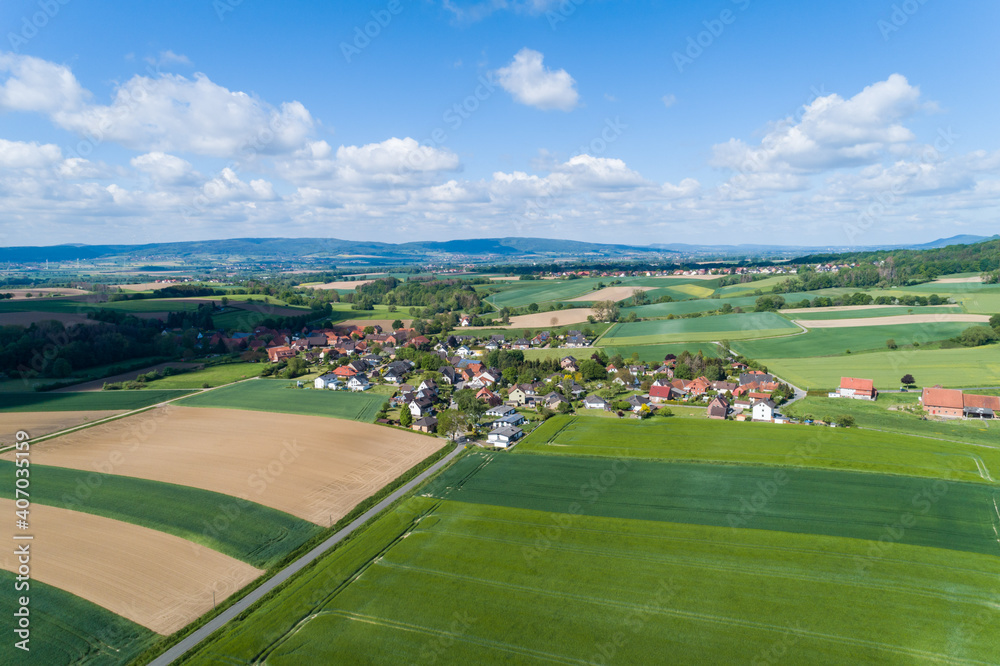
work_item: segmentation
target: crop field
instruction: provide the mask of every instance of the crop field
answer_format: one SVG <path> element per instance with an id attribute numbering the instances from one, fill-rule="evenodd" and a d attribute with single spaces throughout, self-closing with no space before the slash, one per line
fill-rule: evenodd
<path id="1" fill-rule="evenodd" d="M 262 571 L 216 551 L 169 534 L 104 517 L 34 503 L 31 508 L 31 528 L 36 544 L 44 544 L 44 557 L 36 555 L 31 562 L 31 578 L 54 586 L 99 605 L 129 620 L 164 635 L 177 631 L 212 608 L 214 591 L 217 600 L 223 600 L 259 576 Z M 17 571 L 17 560 L 12 548 L 0 552 L 0 569 Z M 14 500 L 0 499 L 0 510 L 13 516 Z"/>
<path id="2" fill-rule="evenodd" d="M 622 308 L 623 317 L 635 311 L 637 317 L 648 319 L 665 318 L 670 315 L 680 316 L 697 312 L 705 312 L 717 310 L 727 303 L 734 308 L 738 307 L 751 310 L 754 308 L 756 297 L 744 297 L 742 298 L 705 299 L 675 301 L 664 303 L 655 303 L 634 307 Z"/>
<path id="3" fill-rule="evenodd" d="M 860 427 L 911 434 L 919 436 L 980 444 L 995 448 L 999 435 L 996 426 L 985 421 L 956 419 L 948 420 L 923 420 L 920 414 L 919 392 L 904 393 L 881 393 L 876 401 L 834 399 L 811 396 L 794 403 L 787 408 L 788 415 L 800 418 L 811 414 L 813 418 L 822 418 L 826 415 L 839 414 L 850 414 Z M 1000 478 L 1000 470 L 990 469 L 996 473 Z M 984 391 L 975 393 L 989 393 Z"/>
<path id="4" fill-rule="evenodd" d="M 9 300 L 0 302 L 0 313 L 17 312 L 37 312 L 79 314 L 85 315 L 89 312 L 105 309 L 129 313 L 139 313 L 177 311 L 196 311 L 199 303 L 209 299 L 188 300 L 184 299 L 146 299 L 97 303 L 93 303 L 82 300 L 52 298 L 46 299 Z"/>
<path id="5" fill-rule="evenodd" d="M 517 455 L 542 454 L 553 456 L 588 456 L 775 466 L 784 465 L 799 467 L 904 474 L 916 477 L 935 478 L 947 471 L 957 481 L 990 483 L 980 470 L 984 469 L 994 478 L 1000 478 L 1000 450 L 895 433 L 856 429 L 839 429 L 815 426 L 713 421 L 705 419 L 654 418 L 648 421 L 592 419 L 569 415 L 552 417 L 517 445 Z M 834 417 L 848 412 L 851 405 L 829 411 Z"/>
<path id="6" fill-rule="evenodd" d="M 583 296 L 597 289 L 597 284 L 603 282 L 607 284 L 609 278 L 583 278 L 574 280 L 543 280 L 519 281 L 487 299 L 498 307 L 523 307 L 533 302 L 541 304 L 553 301 L 564 301 Z"/>
<path id="7" fill-rule="evenodd" d="M 247 500 L 189 487 L 98 472 L 32 465 L 32 502 L 88 513 L 153 529 L 186 539 L 262 569 L 267 569 L 320 531 L 319 526 Z M 8 461 L 0 461 L 0 477 L 5 483 L 0 489 L 0 497 L 14 499 L 14 464 Z"/>
<path id="8" fill-rule="evenodd" d="M 802 358 L 773 358 L 763 357 L 756 359 L 784 379 L 804 389 L 831 389 L 839 386 L 840 378 L 846 376 L 871 378 L 877 387 L 897 387 L 903 375 L 909 373 L 923 386 L 941 385 L 947 387 L 1000 386 L 1000 345 L 993 344 L 985 347 L 936 350 L 921 350 L 889 351 L 846 356 Z"/>
<path id="9" fill-rule="evenodd" d="M 643 362 L 662 362 L 668 353 L 678 356 L 685 351 L 696 355 L 699 351 L 706 357 L 719 357 L 719 347 L 711 343 L 680 343 L 678 344 L 662 344 L 626 346 L 602 346 L 603 350 L 610 356 L 618 354 L 628 361 L 635 352 L 639 355 L 639 360 Z"/>
<path id="10" fill-rule="evenodd" d="M 152 643 L 155 637 L 153 632 L 88 601 L 36 580 L 31 582 L 30 594 L 31 632 L 31 650 L 19 656 L 16 663 L 34 666 L 54 666 L 74 664 L 85 664 L 97 666 L 116 666 L 129 661 Z M 12 617 L 17 608 L 17 594 L 0 594 L 0 613 L 6 618 Z M 16 575 L 0 569 L 0 584 L 7 590 L 14 590 Z M 10 655 L 14 648 L 5 644 L 4 649 Z"/>
<path id="11" fill-rule="evenodd" d="M 887 340 L 892 339 L 901 347 L 916 344 L 921 345 L 955 337 L 971 325 L 966 323 L 927 323 L 864 327 L 822 328 L 810 329 L 807 333 L 785 338 L 774 338 L 763 340 L 744 340 L 734 342 L 732 347 L 740 353 L 753 359 L 798 358 L 844 355 L 848 352 L 887 351 Z M 904 350 L 896 353 L 905 354 L 910 352 Z"/>
<path id="12" fill-rule="evenodd" d="M 227 363 L 208 366 L 200 370 L 165 377 L 149 382 L 148 386 L 154 389 L 190 389 L 203 388 L 206 383 L 210 388 L 258 376 L 263 365 L 259 363 Z"/>
<path id="13" fill-rule="evenodd" d="M 925 314 L 929 315 L 962 313 L 962 308 L 958 304 L 949 306 L 915 306 L 911 307 L 901 306 L 862 306 L 854 308 L 824 308 L 790 309 L 782 310 L 781 314 L 791 319 L 798 320 L 827 320 L 872 318 L 916 314 Z"/>
<path id="14" fill-rule="evenodd" d="M 318 390 L 311 388 L 296 389 L 294 380 L 259 379 L 235 384 L 192 396 L 178 402 L 183 406 L 250 410 L 260 412 L 274 412 L 315 416 L 323 416 L 372 423 L 378 411 L 386 400 L 386 396 L 365 392 Z"/>
<path id="15" fill-rule="evenodd" d="M 897 542 L 1000 556 L 1000 543 L 993 529 L 999 529 L 1000 517 L 993 503 L 993 488 L 987 483 L 969 483 L 896 475 L 804 468 L 791 471 L 777 467 L 671 463 L 657 461 L 534 455 L 502 455 L 491 458 L 469 454 L 424 490 L 424 495 L 450 500 L 548 512 L 566 512 L 571 503 L 578 502 L 577 514 L 727 527 L 748 526 L 757 529 L 844 537 L 877 541 L 885 533 L 885 525 L 897 521 L 902 511 L 920 512 L 920 519 L 896 538 Z M 741 515 L 742 501 L 763 492 L 766 503 Z"/>
<path id="16" fill-rule="evenodd" d="M 171 405 L 48 440 L 32 448 L 32 464 L 91 471 L 112 465 L 114 474 L 192 487 L 238 497 L 249 496 L 254 502 L 323 526 L 330 525 L 363 500 L 442 447 L 439 439 L 412 432 L 331 418 L 227 409 L 180 407 Z"/>
<path id="17" fill-rule="evenodd" d="M 128 411 L 150 406 L 185 395 L 190 391 L 156 390 L 137 391 L 69 392 L 32 392 L 4 393 L 0 405 L 0 413 L 111 410 L 119 410 Z"/>
<path id="18" fill-rule="evenodd" d="M 840 537 L 568 514 L 578 495 L 551 512 L 414 497 L 328 557 L 250 615 L 196 650 L 192 664 L 265 662 L 269 664 L 328 663 L 343 654 L 364 654 L 366 664 L 393 664 L 423 660 L 453 663 L 610 663 L 650 663 L 666 660 L 679 663 L 751 663 L 777 651 L 790 663 L 908 662 L 949 657 L 989 661 L 995 658 L 991 626 L 1000 616 L 994 605 L 1000 560 L 982 554 L 893 544 L 890 557 L 872 556 L 872 542 Z M 982 618 L 956 642 L 954 627 L 959 618 Z M 386 595 L 385 589 L 407 589 L 407 595 Z"/>
<path id="19" fill-rule="evenodd" d="M 722 297 L 735 296 L 754 293 L 758 289 L 766 293 L 770 293 L 771 288 L 789 279 L 790 276 L 782 275 L 778 275 L 751 282 L 726 286 L 717 289 L 717 293 Z"/>
<path id="20" fill-rule="evenodd" d="M 790 335 L 802 331 L 797 326 L 779 315 L 770 312 L 721 315 L 689 319 L 659 320 L 617 324 L 601 340 L 602 346 L 653 344 L 673 342 L 700 342 Z"/>

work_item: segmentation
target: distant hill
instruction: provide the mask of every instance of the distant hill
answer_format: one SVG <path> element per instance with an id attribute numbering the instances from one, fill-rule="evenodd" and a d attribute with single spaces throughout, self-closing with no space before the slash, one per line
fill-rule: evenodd
<path id="1" fill-rule="evenodd" d="M 952 245 L 968 245 L 996 239 L 1000 238 L 1000 234 L 989 237 L 970 235 L 965 235 L 958 235 L 947 238 L 940 239 L 923 244 L 906 246 L 909 249 L 936 249 L 946 247 Z"/>

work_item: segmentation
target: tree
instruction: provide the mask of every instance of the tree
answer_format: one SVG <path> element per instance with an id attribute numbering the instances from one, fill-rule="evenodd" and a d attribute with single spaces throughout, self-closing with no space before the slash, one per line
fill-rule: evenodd
<path id="1" fill-rule="evenodd" d="M 837 420 L 837 424 L 838 426 L 847 428 L 854 427 L 855 423 L 853 416 L 849 415 L 841 415 Z"/>
<path id="2" fill-rule="evenodd" d="M 403 323 L 401 320 L 397 319 L 392 322 L 392 326 L 391 324 L 393 330 L 398 330 L 403 328 Z"/>
<path id="3" fill-rule="evenodd" d="M 961 333 L 959 337 L 959 341 L 963 346 L 972 347 L 985 345 L 995 341 L 1000 337 L 996 331 L 989 326 L 977 325 L 968 328 Z"/>
<path id="4" fill-rule="evenodd" d="M 995 314 L 990 317 L 989 321 L 989 325 L 996 330 L 1000 331 L 1000 314 Z"/>
<path id="5" fill-rule="evenodd" d="M 619 308 L 616 302 L 611 300 L 604 301 L 599 301 L 593 304 L 596 320 L 612 322 L 617 320 L 619 316 Z"/>
<path id="6" fill-rule="evenodd" d="M 599 363 L 592 359 L 583 359 L 580 363 L 580 371 L 584 380 L 587 381 L 602 380 L 607 379 L 607 370 Z"/>
<path id="7" fill-rule="evenodd" d="M 527 307 L 528 311 L 532 313 L 536 313 L 539 309 L 539 305 L 537 303 L 531 302 Z"/>
<path id="8" fill-rule="evenodd" d="M 771 311 L 775 311 L 781 308 L 785 304 L 785 300 L 783 297 L 776 295 L 763 295 L 756 299 L 755 306 L 755 311 L 760 312 Z"/>
<path id="9" fill-rule="evenodd" d="M 907 373 L 900 380 L 903 385 L 908 387 L 916 384 L 915 380 L 912 374 Z"/>
<path id="10" fill-rule="evenodd" d="M 470 389 L 463 389 L 458 391 L 454 394 L 453 398 L 462 414 L 468 418 L 470 424 L 478 423 L 482 416 L 488 409 L 485 402 L 481 399 L 477 398 L 475 392 Z"/>
<path id="11" fill-rule="evenodd" d="M 468 422 L 466 416 L 456 410 L 447 410 L 440 412 L 437 416 L 437 432 L 449 439 L 455 440 L 466 432 L 468 428 Z"/>
<path id="12" fill-rule="evenodd" d="M 412 424 L 413 418 L 408 406 L 404 405 L 401 409 L 400 416 L 400 425 L 404 427 L 409 428 Z"/>
<path id="13" fill-rule="evenodd" d="M 891 339 L 887 339 L 886 344 L 888 349 L 893 350 L 897 349 L 899 347 L 894 339 L 890 338 Z"/>

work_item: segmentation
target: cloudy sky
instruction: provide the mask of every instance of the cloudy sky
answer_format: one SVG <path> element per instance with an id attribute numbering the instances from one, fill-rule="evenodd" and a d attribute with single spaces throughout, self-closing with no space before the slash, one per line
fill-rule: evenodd
<path id="1" fill-rule="evenodd" d="M 1000 5 L 993 0 L 844 0 L 834 3 L 749 0 L 378 0 L 370 2 L 282 2 L 259 0 L 178 0 L 132 3 L 85 0 L 5 0 L 0 6 L 0 245 L 156 242 L 258 236 L 317 236 L 386 241 L 526 236 L 632 243 L 859 245 L 930 240 L 959 233 L 1000 234 L 1000 87 L 998 83 Z"/>

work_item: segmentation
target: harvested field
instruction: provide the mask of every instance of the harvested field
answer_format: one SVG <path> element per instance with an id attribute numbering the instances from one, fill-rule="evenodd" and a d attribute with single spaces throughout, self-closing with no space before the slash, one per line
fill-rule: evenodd
<path id="1" fill-rule="evenodd" d="M 587 317 L 596 313 L 590 308 L 575 308 L 573 309 L 555 310 L 547 312 L 527 315 L 522 315 L 511 317 L 511 323 L 507 326 L 495 326 L 491 328 L 517 328 L 536 329 L 554 326 L 562 326 L 587 322 Z"/>
<path id="2" fill-rule="evenodd" d="M 147 373 L 156 370 L 163 370 L 168 367 L 184 369 L 199 368 L 203 364 L 183 362 L 166 362 L 155 365 L 104 378 L 70 386 L 63 389 L 57 389 L 52 392 L 102 391 L 104 383 L 112 383 L 135 380 L 138 375 Z"/>
<path id="3" fill-rule="evenodd" d="M 569 301 L 584 302 L 605 301 L 607 300 L 618 301 L 632 297 L 634 291 L 649 291 L 655 289 L 655 287 L 645 286 L 617 286 L 613 287 L 607 287 L 575 298 L 569 299 Z"/>
<path id="4" fill-rule="evenodd" d="M 353 290 L 357 287 L 371 283 L 374 280 L 360 280 L 356 281 L 342 281 L 311 285 L 304 285 L 307 289 L 322 290 Z"/>
<path id="5" fill-rule="evenodd" d="M 68 428 L 96 421 L 123 413 L 126 410 L 107 410 L 105 411 L 55 411 L 16 413 L 0 413 L 0 445 L 6 446 L 14 443 L 15 433 L 20 430 L 28 432 L 33 439 Z"/>
<path id="6" fill-rule="evenodd" d="M 40 549 L 44 543 L 44 555 L 32 559 L 32 577 L 88 600 L 163 635 L 172 634 L 213 608 L 213 591 L 216 601 L 222 601 L 261 575 L 263 571 L 210 549 L 172 535 L 99 516 L 36 504 L 31 509 L 32 533 Z M 0 560 L 0 568 L 16 572 L 17 560 L 12 549 L 6 549 Z M 15 511 L 14 500 L 0 500 L 0 509 L 9 514 Z"/>
<path id="7" fill-rule="evenodd" d="M 30 293 L 34 295 L 33 300 L 38 300 L 37 296 L 43 293 L 52 297 L 84 295 L 90 293 L 85 290 L 74 288 L 45 288 L 23 289 L 4 289 L 0 288 L 0 293 L 10 293 L 14 295 L 12 300 L 26 300 L 26 294 Z"/>
<path id="8" fill-rule="evenodd" d="M 846 319 L 811 320 L 795 320 L 796 323 L 806 328 L 842 328 L 876 326 L 885 326 L 907 324 L 956 323 L 985 323 L 989 322 L 989 316 L 972 314 L 947 313 L 939 314 L 922 314 L 864 318 Z"/>
<path id="9" fill-rule="evenodd" d="M 350 511 L 354 506 L 442 447 L 442 440 L 411 432 L 326 417 L 291 415 L 224 409 L 168 406 L 44 442 L 32 449 L 32 464 L 91 470 L 97 465 L 112 466 L 115 474 L 185 485 L 246 498 L 326 527 Z"/>
<path id="10" fill-rule="evenodd" d="M 520 280 L 520 276 L 500 276 L 498 277 L 491 277 L 490 280 L 493 281 L 516 281 Z"/>
<path id="11" fill-rule="evenodd" d="M 972 277 L 950 278 L 941 278 L 933 281 L 931 284 L 948 284 L 971 283 L 982 283 L 982 276 L 970 276 Z"/>
<path id="12" fill-rule="evenodd" d="M 72 313 L 58 313 L 31 311 L 29 312 L 6 312 L 0 313 L 0 326 L 14 325 L 26 327 L 36 323 L 53 320 L 58 321 L 67 326 L 82 324 L 95 324 L 99 322 L 89 319 L 83 315 Z"/>

